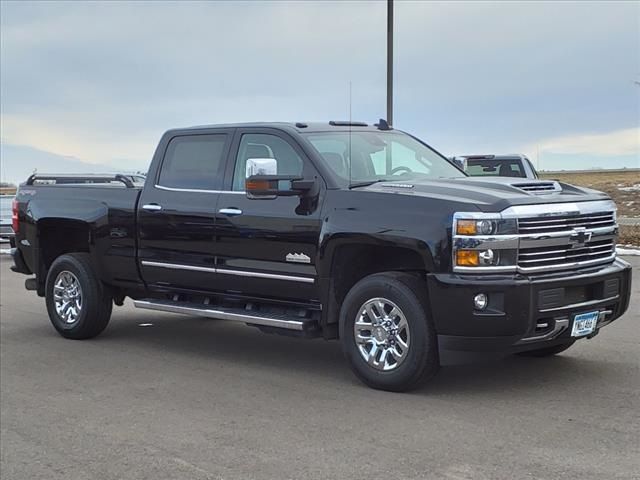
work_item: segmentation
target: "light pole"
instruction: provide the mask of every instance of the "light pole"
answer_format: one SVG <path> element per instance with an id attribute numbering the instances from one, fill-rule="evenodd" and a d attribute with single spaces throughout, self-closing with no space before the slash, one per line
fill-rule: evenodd
<path id="1" fill-rule="evenodd" d="M 387 116 L 386 120 L 389 125 L 393 125 L 393 15 L 394 11 L 393 4 L 393 0 L 387 0 Z"/>

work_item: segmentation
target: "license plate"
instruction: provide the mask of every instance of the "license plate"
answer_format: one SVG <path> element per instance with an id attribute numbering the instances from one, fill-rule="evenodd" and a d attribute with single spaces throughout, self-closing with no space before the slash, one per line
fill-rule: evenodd
<path id="1" fill-rule="evenodd" d="M 583 336 L 588 335 L 594 332 L 596 328 L 599 316 L 599 311 L 591 312 L 575 315 L 573 325 L 571 336 L 574 337 L 579 337 Z"/>

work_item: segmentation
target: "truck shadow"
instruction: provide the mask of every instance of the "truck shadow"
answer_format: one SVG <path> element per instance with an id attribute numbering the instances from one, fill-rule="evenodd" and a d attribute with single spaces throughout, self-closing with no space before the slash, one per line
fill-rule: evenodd
<path id="1" fill-rule="evenodd" d="M 228 322 L 192 317 L 180 317 L 145 312 L 145 315 L 127 315 L 126 319 L 119 315 L 97 341 L 115 341 L 145 349 L 178 355 L 188 363 L 195 359 L 200 366 L 210 361 L 212 365 L 221 366 L 225 364 L 258 368 L 281 375 L 289 371 L 339 383 L 368 391 L 352 374 L 342 354 L 339 342 L 319 339 L 304 339 L 265 334 L 254 328 Z M 575 356 L 573 349 L 559 356 L 541 359 L 513 356 L 485 363 L 443 367 L 435 378 L 411 395 L 439 396 L 466 395 L 503 391 L 530 396 L 546 395 L 544 386 L 561 385 L 563 389 L 582 388 L 604 377 L 610 380 L 621 375 L 616 364 Z M 151 326 L 139 326 L 150 322 Z"/>

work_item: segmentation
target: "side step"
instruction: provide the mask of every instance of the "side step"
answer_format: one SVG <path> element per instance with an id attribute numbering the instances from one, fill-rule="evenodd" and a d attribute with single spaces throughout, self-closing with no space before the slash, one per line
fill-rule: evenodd
<path id="1" fill-rule="evenodd" d="M 311 330 L 316 327 L 316 322 L 311 319 L 297 317 L 289 315 L 279 315 L 271 313 L 264 313 L 257 311 L 205 305 L 196 303 L 179 302 L 174 302 L 167 300 L 144 299 L 142 300 L 134 300 L 135 307 L 139 308 L 166 312 L 199 316 L 224 320 L 243 322 L 248 324 L 282 329 L 293 330 L 301 332 Z"/>

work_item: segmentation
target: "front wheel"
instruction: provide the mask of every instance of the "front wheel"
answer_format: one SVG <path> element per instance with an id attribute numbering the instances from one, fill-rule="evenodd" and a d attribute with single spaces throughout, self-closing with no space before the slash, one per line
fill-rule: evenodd
<path id="1" fill-rule="evenodd" d="M 112 310 L 112 298 L 103 284 L 97 277 L 88 255 L 84 253 L 74 253 L 60 256 L 53 263 L 48 271 L 45 290 L 46 294 L 46 303 L 49 316 L 54 327 L 63 337 L 73 339 L 85 339 L 95 337 L 105 329 L 109 321 Z"/>
<path id="2" fill-rule="evenodd" d="M 426 291 L 426 285 L 415 276 L 403 273 L 389 272 L 365 277 L 350 290 L 343 303 L 340 316 L 340 336 L 344 354 L 356 376 L 372 388 L 398 392 L 412 389 L 422 384 L 435 375 L 439 368 L 436 333 L 428 313 Z"/>

